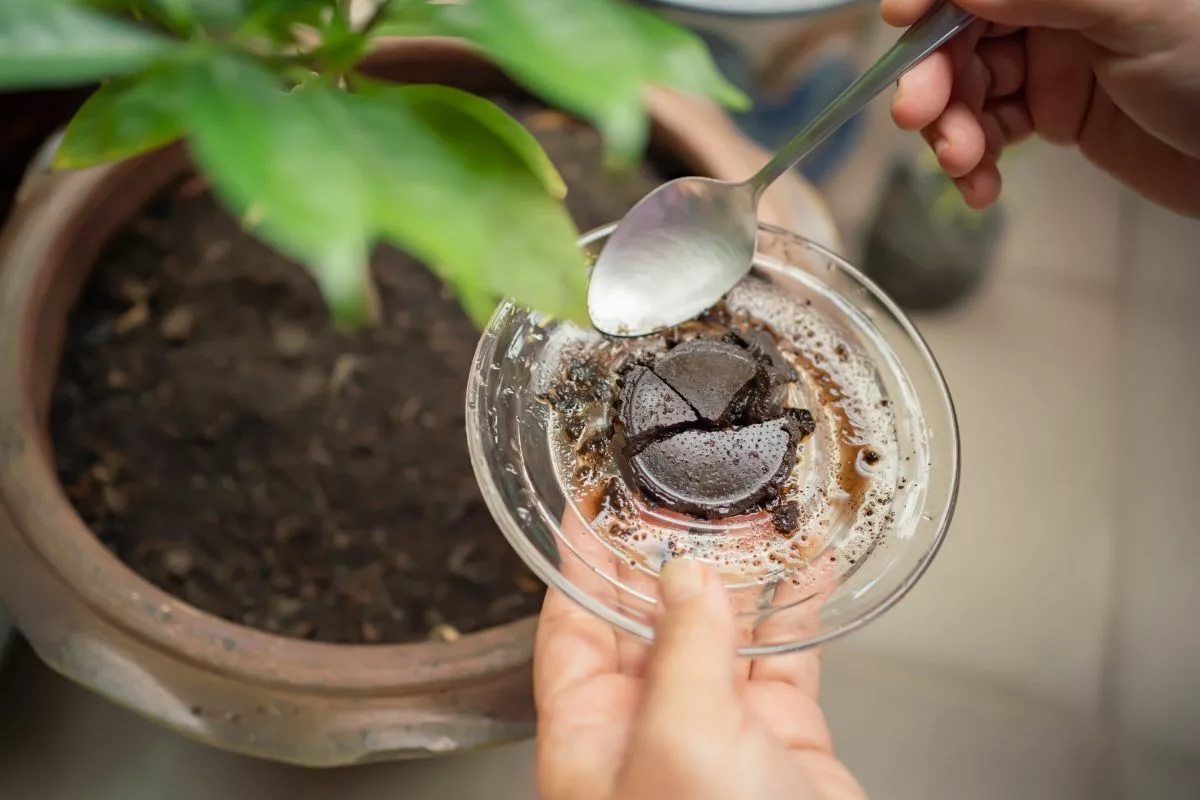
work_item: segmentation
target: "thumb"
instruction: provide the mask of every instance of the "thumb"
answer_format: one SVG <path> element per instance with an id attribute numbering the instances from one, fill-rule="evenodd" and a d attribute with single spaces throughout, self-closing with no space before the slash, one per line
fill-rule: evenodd
<path id="1" fill-rule="evenodd" d="M 644 708 L 647 716 L 677 725 L 685 719 L 701 723 L 725 721 L 737 708 L 734 685 L 736 653 L 735 618 L 728 596 L 714 570 L 702 562 L 680 557 L 668 562 L 661 571 L 659 586 L 662 608 L 653 652 L 647 666 Z"/>
<path id="2" fill-rule="evenodd" d="M 1057 0 L 1050 2 L 1043 0 L 955 0 L 956 5 L 988 22 L 1021 27 L 1049 27 L 1067 30 L 1080 30 L 1101 25 L 1130 21 L 1139 18 L 1162 16 L 1162 8 L 1177 4 L 1177 0 L 1077 0 Z M 913 24 L 932 8 L 939 4 L 941 0 L 883 0 L 880 11 L 887 24 L 906 27 Z"/>

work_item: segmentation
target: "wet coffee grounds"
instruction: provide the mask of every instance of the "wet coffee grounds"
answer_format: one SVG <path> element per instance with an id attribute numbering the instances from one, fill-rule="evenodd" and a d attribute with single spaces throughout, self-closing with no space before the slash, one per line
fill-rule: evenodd
<path id="1" fill-rule="evenodd" d="M 622 373 L 619 420 L 626 443 L 622 454 L 639 489 L 660 506 L 703 519 L 724 518 L 767 506 L 774 509 L 774 522 L 782 531 L 795 529 L 795 504 L 780 504 L 780 489 L 794 465 L 799 444 L 816 426 L 809 411 L 785 407 L 786 385 L 797 377 L 766 332 L 731 333 L 720 339 L 696 338 L 678 345 L 658 357 L 630 365 Z"/>

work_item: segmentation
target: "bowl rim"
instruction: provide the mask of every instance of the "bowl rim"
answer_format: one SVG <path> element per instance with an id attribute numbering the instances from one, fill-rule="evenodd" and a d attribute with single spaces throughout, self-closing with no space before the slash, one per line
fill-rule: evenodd
<path id="1" fill-rule="evenodd" d="M 758 232 L 778 235 L 800 242 L 811 251 L 831 261 L 857 281 L 892 315 L 916 348 L 938 391 L 953 442 L 949 467 L 949 486 L 933 540 L 915 565 L 894 588 L 862 614 L 821 633 L 791 642 L 742 646 L 737 649 L 740 656 L 755 657 L 795 652 L 819 646 L 860 628 L 876 619 L 907 595 L 925 573 L 942 546 L 955 513 L 961 477 L 961 438 L 956 409 L 944 375 L 928 344 L 906 313 L 869 278 L 842 256 L 802 235 L 760 220 Z M 467 392 L 468 444 L 472 462 L 485 499 L 502 532 L 529 568 L 552 589 L 562 592 L 583 608 L 625 632 L 647 641 L 653 641 L 654 633 L 650 626 L 624 615 L 597 601 L 567 578 L 522 533 L 520 521 L 504 503 L 494 472 L 489 468 L 482 427 L 476 420 L 488 414 L 487 389 L 480 377 L 488 372 L 499 343 L 494 333 L 498 324 L 511 314 L 528 315 L 528 311 L 507 299 L 497 308 L 484 331 L 474 356 Z M 610 235 L 618 223 L 610 223 L 582 234 L 578 243 L 583 248 Z"/>

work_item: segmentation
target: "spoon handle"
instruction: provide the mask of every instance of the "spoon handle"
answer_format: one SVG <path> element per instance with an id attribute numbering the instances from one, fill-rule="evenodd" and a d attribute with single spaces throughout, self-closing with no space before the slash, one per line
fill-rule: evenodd
<path id="1" fill-rule="evenodd" d="M 866 106 L 875 97 L 909 70 L 968 26 L 976 17 L 949 2 L 943 2 L 906 30 L 892 48 L 848 87 L 814 120 L 780 150 L 771 161 L 747 182 L 757 197 L 772 183 L 791 168 Z"/>

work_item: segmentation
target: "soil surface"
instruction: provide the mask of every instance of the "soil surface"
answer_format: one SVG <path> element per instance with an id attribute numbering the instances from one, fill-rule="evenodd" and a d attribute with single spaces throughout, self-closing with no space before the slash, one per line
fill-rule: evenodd
<path id="1" fill-rule="evenodd" d="M 70 321 L 64 360 L 54 397 L 52 425 L 61 481 L 84 519 L 115 554 L 145 578 L 199 608 L 232 621 L 293 637 L 345 643 L 393 643 L 428 639 L 441 640 L 536 613 L 544 589 L 509 548 L 481 499 L 469 462 L 462 409 L 468 372 L 478 335 L 451 295 L 424 267 L 395 249 L 381 248 L 372 263 L 386 309 L 381 327 L 345 336 L 332 327 L 314 283 L 305 271 L 246 235 L 194 178 L 167 189 L 106 247 Z M 581 230 L 613 221 L 666 176 L 648 166 L 622 179 L 602 173 L 600 139 L 594 131 L 544 107 L 508 105 L 545 145 L 570 187 L 568 204 Z"/>

